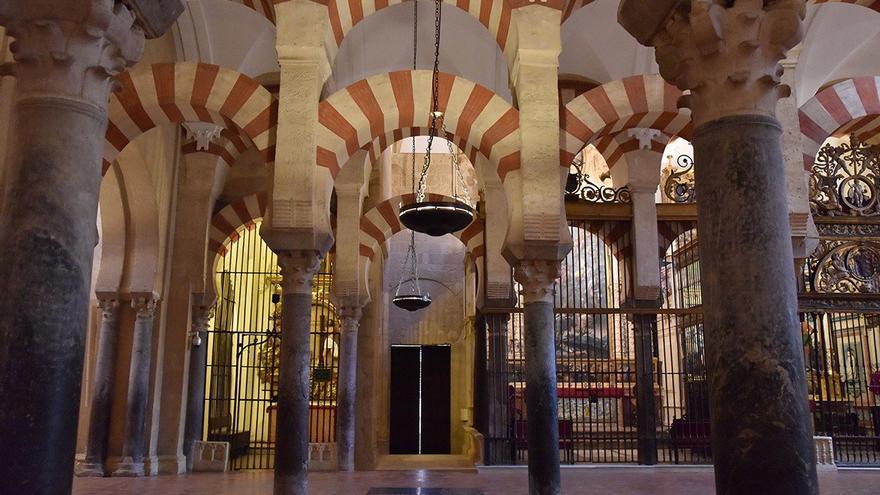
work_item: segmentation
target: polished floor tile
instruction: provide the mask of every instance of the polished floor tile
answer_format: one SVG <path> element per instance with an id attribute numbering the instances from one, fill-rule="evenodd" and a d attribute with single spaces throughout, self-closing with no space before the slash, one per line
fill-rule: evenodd
<path id="1" fill-rule="evenodd" d="M 398 471 L 343 473 L 313 473 L 310 477 L 311 495 L 365 495 L 389 492 L 371 492 L 372 489 L 405 488 L 410 491 L 390 492 L 410 495 L 475 495 L 481 492 L 485 495 L 528 495 L 528 480 L 526 469 L 492 469 L 479 472 L 437 471 Z M 591 495 L 602 494 L 625 495 L 711 495 L 714 491 L 712 470 L 705 468 L 682 468 L 599 467 L 593 468 L 562 469 L 563 495 Z M 222 474 L 200 474 L 132 479 L 109 478 L 101 479 L 75 479 L 73 495 L 272 495 L 272 473 L 267 470 Z M 880 471 L 831 471 L 820 474 L 823 495 L 880 495 Z M 431 491 L 424 488 L 446 489 L 446 491 Z"/>

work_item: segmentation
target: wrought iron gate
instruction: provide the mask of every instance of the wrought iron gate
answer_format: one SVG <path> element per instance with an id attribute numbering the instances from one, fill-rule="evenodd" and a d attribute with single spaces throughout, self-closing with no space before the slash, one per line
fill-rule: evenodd
<path id="1" fill-rule="evenodd" d="M 230 442 L 233 469 L 268 469 L 274 467 L 274 445 L 277 419 L 278 367 L 281 317 L 281 277 L 276 256 L 260 238 L 257 224 L 240 229 L 238 239 L 223 258 L 216 274 L 219 294 L 213 321 L 207 337 L 208 355 L 206 375 L 205 439 Z M 335 419 L 339 330 L 337 314 L 329 299 L 332 276 L 332 263 L 328 258 L 314 279 L 311 338 L 310 443 L 335 443 Z"/>

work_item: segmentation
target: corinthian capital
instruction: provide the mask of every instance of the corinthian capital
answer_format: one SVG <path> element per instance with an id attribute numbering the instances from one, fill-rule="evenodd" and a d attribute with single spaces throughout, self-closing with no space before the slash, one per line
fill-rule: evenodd
<path id="1" fill-rule="evenodd" d="M 652 39 L 651 43 L 656 49 L 656 56 L 662 76 L 682 90 L 690 90 L 692 94 L 681 97 L 680 106 L 692 108 L 694 121 L 698 125 L 727 116 L 759 114 L 774 117 L 777 100 L 790 96 L 790 87 L 781 84 L 782 69 L 780 62 L 803 37 L 802 23 L 805 11 L 805 0 L 691 0 L 689 9 L 686 3 L 674 10 L 665 24 Z"/>
<path id="2" fill-rule="evenodd" d="M 132 293 L 132 306 L 136 312 L 138 320 L 145 320 L 153 318 L 158 301 L 158 296 L 153 293 L 140 293 L 136 294 Z"/>
<path id="3" fill-rule="evenodd" d="M 15 40 L 10 46 L 15 62 L 2 67 L 2 74 L 18 77 L 18 90 L 22 98 L 35 97 L 61 97 L 87 103 L 102 109 L 106 107 L 113 77 L 140 59 L 144 45 L 144 32 L 135 23 L 135 17 L 128 7 L 116 0 L 29 0 L 25 2 L 15 2 L 0 11 L 0 21 Z"/>
<path id="4" fill-rule="evenodd" d="M 101 310 L 102 320 L 108 322 L 118 319 L 119 302 L 118 295 L 114 294 L 102 294 L 98 296 L 97 306 Z"/>
<path id="5" fill-rule="evenodd" d="M 283 251 L 278 253 L 278 259 L 281 269 L 283 294 L 311 294 L 312 290 L 313 279 L 320 267 L 321 257 L 319 251 L 303 250 L 296 250 L 294 251 Z"/>
<path id="6" fill-rule="evenodd" d="M 514 278 L 522 287 L 521 292 L 525 304 L 536 302 L 544 302 L 553 303 L 555 294 L 555 283 L 560 274 L 560 261 L 538 260 L 524 260 L 516 264 L 514 272 Z"/>

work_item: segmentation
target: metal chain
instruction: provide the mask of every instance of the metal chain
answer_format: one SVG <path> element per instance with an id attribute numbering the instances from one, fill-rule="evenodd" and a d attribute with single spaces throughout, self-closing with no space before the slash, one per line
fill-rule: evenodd
<path id="1" fill-rule="evenodd" d="M 411 268 L 409 274 L 411 284 L 416 288 L 416 294 L 421 295 L 418 272 L 416 253 L 416 245 L 415 232 L 411 230 L 410 243 L 404 263 L 402 274 L 395 293 L 395 297 L 399 296 L 401 288 L 405 282 L 407 263 L 411 261 Z M 418 0 L 413 0 L 413 56 L 412 67 L 414 71 L 417 69 L 418 49 Z M 411 150 L 412 154 L 411 177 L 411 185 L 413 194 L 416 194 L 416 182 L 415 178 L 416 162 L 416 149 L 415 136 L 411 136 Z"/>
<path id="2" fill-rule="evenodd" d="M 418 0 L 413 0 L 413 59 L 412 68 L 414 72 L 417 68 L 418 38 Z M 412 161 L 411 170 L 411 183 L 412 193 L 415 195 L 417 191 L 416 188 L 415 172 L 416 168 L 416 147 L 415 136 L 411 136 L 411 142 L 412 152 L 411 157 Z"/>
<path id="3" fill-rule="evenodd" d="M 432 73 L 432 104 L 430 118 L 430 125 L 427 145 L 422 172 L 420 176 L 416 202 L 423 202 L 425 198 L 425 192 L 427 175 L 431 162 L 431 148 L 437 132 L 437 123 L 439 107 L 439 55 L 441 39 L 441 24 L 442 20 L 441 7 L 442 0 L 434 0 L 435 4 L 435 29 L 434 52 L 434 59 Z"/>
<path id="4" fill-rule="evenodd" d="M 452 158 L 452 162 L 453 170 L 461 187 L 461 198 L 469 205 L 471 204 L 471 200 L 460 165 L 459 156 L 458 152 L 454 148 L 450 135 L 446 129 L 445 120 L 441 123 L 443 135 L 446 136 L 449 152 Z M 453 184 L 453 196 L 457 198 L 459 197 L 456 188 L 456 183 L 454 179 Z"/>

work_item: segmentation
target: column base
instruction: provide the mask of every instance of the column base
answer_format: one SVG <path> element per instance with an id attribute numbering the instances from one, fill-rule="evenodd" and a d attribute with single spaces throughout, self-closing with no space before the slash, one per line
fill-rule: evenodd
<path id="1" fill-rule="evenodd" d="M 181 455 L 161 455 L 157 457 L 158 471 L 158 475 L 173 474 L 183 474 L 187 472 L 186 459 L 185 455 L 179 454 Z"/>
<path id="2" fill-rule="evenodd" d="M 135 461 L 130 457 L 125 457 L 121 459 L 116 470 L 112 473 L 112 477 L 143 477 L 145 474 L 143 461 Z"/>
<path id="3" fill-rule="evenodd" d="M 104 464 L 99 462 L 90 462 L 83 460 L 76 462 L 75 469 L 75 476 L 80 477 L 105 477 L 107 474 Z"/>

